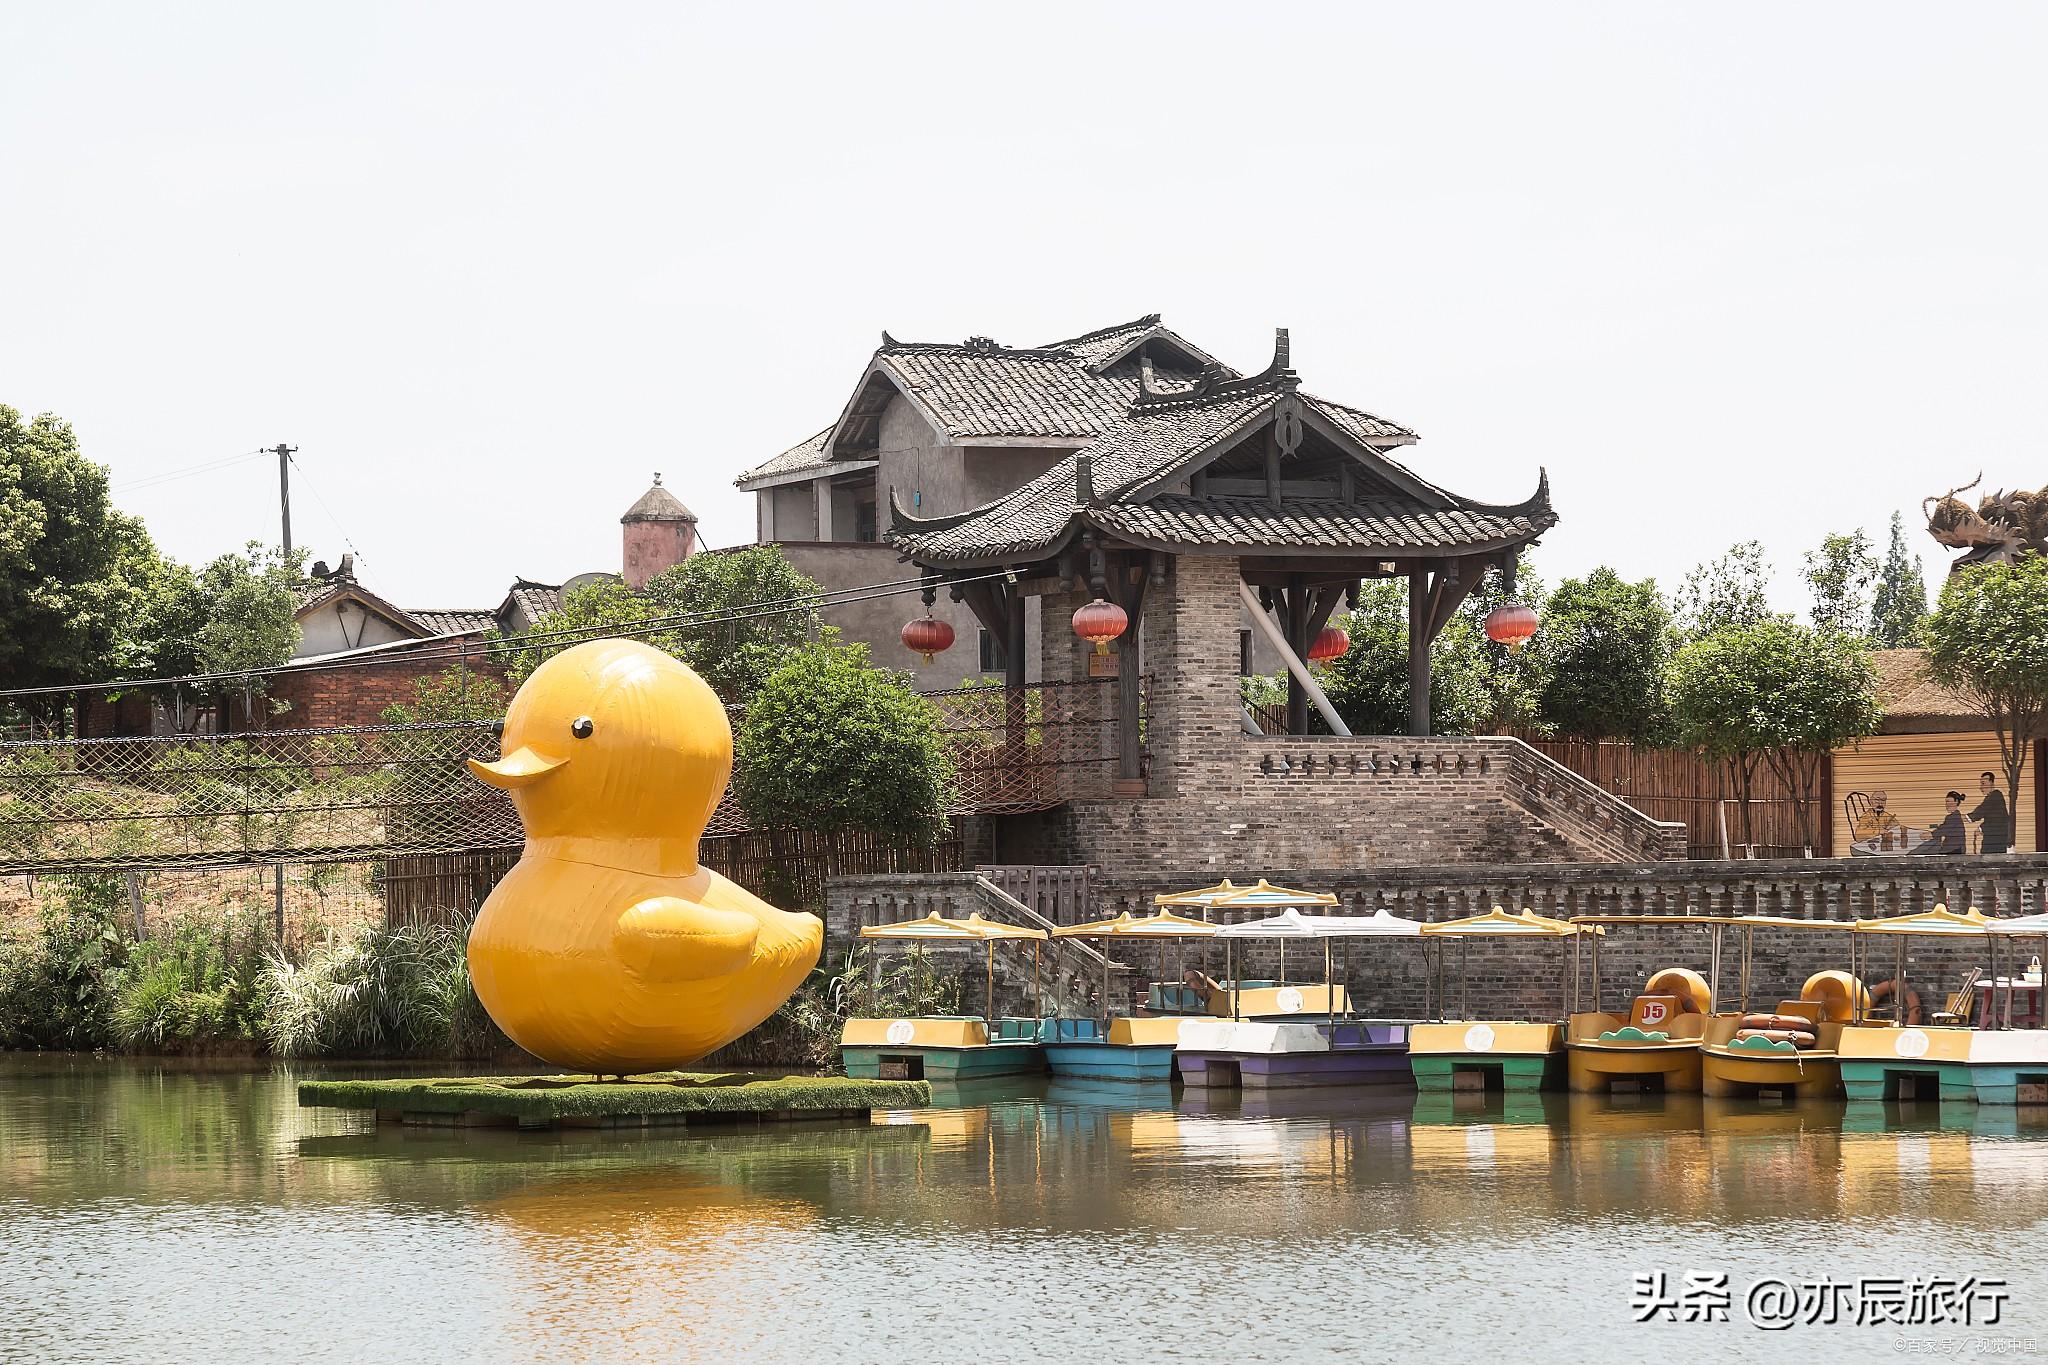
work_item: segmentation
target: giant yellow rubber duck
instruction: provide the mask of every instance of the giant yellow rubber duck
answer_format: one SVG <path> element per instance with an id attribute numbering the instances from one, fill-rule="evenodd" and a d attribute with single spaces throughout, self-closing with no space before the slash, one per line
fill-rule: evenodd
<path id="1" fill-rule="evenodd" d="M 498 1025 L 525 1051 L 568 1070 L 618 1076 L 673 1067 L 697 1060 L 759 1024 L 784 1002 L 819 958 L 823 926 L 816 916 L 779 910 L 698 863 L 699 840 L 730 776 L 734 740 L 724 709 L 711 689 L 686 665 L 642 643 L 606 638 L 578 645 L 547 660 L 525 680 L 508 709 L 498 762 L 469 762 L 476 777 L 511 794 L 527 835 L 522 857 L 486 899 L 469 937 L 468 960 L 478 996 Z"/>

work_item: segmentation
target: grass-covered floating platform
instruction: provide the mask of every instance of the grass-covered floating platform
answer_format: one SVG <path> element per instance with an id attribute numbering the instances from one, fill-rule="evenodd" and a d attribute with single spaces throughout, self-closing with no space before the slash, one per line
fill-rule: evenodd
<path id="1" fill-rule="evenodd" d="M 493 1126 L 531 1128 L 613 1128 L 867 1119 L 875 1109 L 926 1107 L 931 1103 L 930 1086 L 922 1081 L 886 1081 L 831 1077 L 665 1072 L 604 1081 L 559 1075 L 456 1078 L 389 1078 L 302 1082 L 297 1090 L 300 1106 L 375 1111 L 379 1121 L 431 1126 Z"/>

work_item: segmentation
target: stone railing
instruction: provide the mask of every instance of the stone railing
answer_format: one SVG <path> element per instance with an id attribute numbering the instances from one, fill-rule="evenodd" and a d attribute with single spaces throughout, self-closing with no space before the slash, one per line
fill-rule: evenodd
<path id="1" fill-rule="evenodd" d="M 1540 863 L 1482 866 L 1378 866 L 1343 869 L 1244 868 L 1238 880 L 1264 875 L 1279 883 L 1335 893 L 1342 913 L 1369 913 L 1380 908 L 1411 919 L 1438 920 L 1485 912 L 1495 905 L 1563 918 L 1581 914 L 1766 914 L 1800 918 L 1872 918 L 1927 910 L 1938 904 L 2007 916 L 2048 909 L 2048 854 L 1934 858 L 1902 856 L 1865 858 L 1604 863 Z M 1099 874 L 1092 880 L 1095 916 L 1149 910 L 1154 895 L 1212 884 L 1215 878 L 1204 873 L 1143 879 Z"/>
<path id="2" fill-rule="evenodd" d="M 1550 851 L 1557 856 L 1651 862 L 1685 858 L 1688 832 L 1683 824 L 1658 820 L 1519 740 L 1502 736 L 1417 738 L 1362 736 L 1348 738 L 1264 736 L 1244 739 L 1250 794 L 1287 787 L 1356 792 L 1358 796 L 1422 804 L 1460 798 L 1505 802 L 1551 833 Z"/>

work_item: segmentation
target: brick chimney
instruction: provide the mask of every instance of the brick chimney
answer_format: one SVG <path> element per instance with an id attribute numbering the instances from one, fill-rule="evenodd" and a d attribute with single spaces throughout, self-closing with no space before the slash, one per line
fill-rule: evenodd
<path id="1" fill-rule="evenodd" d="M 644 587 L 654 576 L 678 564 L 697 549 L 697 518 L 661 484 L 661 476 L 657 471 L 653 484 L 621 518 L 623 529 L 623 555 L 622 576 L 627 584 L 636 590 Z"/>

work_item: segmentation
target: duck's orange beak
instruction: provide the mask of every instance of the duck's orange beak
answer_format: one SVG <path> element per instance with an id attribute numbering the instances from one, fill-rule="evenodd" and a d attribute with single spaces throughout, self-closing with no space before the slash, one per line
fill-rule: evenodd
<path id="1" fill-rule="evenodd" d="M 550 759 L 535 753 L 531 748 L 522 746 L 495 762 L 489 763 L 474 759 L 467 760 L 468 769 L 480 780 L 497 788 L 508 790 L 526 787 L 566 764 L 568 759 Z"/>

